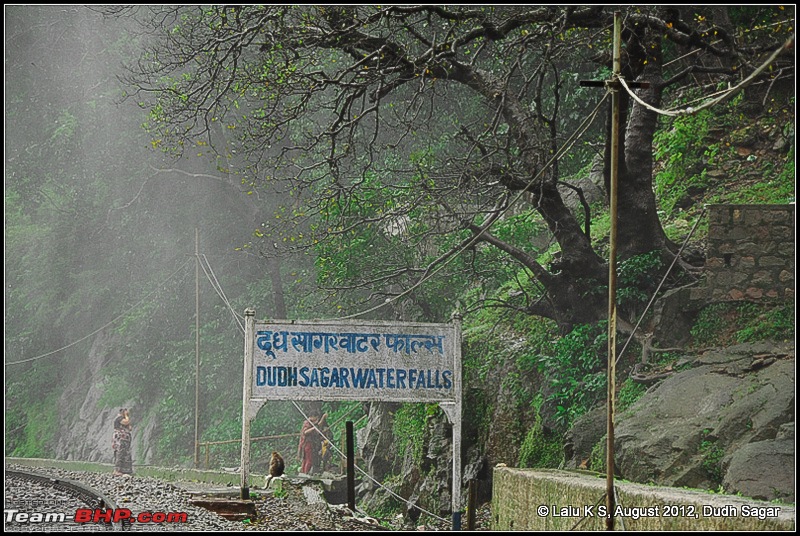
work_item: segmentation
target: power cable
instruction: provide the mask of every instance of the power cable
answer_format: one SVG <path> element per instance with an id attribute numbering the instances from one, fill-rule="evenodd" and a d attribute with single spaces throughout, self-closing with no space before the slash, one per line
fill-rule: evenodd
<path id="1" fill-rule="evenodd" d="M 794 43 L 794 37 L 790 38 L 780 47 L 759 67 L 750 75 L 737 85 L 725 91 L 722 95 L 703 104 L 697 107 L 688 107 L 684 109 L 676 110 L 663 110 L 655 107 L 647 103 L 637 96 L 627 85 L 623 77 L 617 78 L 621 84 L 629 95 L 638 103 L 647 109 L 661 115 L 669 116 L 673 117 L 693 114 L 717 104 L 735 95 L 746 87 L 751 83 L 771 64 L 782 54 L 792 48 Z"/>
<path id="2" fill-rule="evenodd" d="M 205 254 L 200 256 L 201 260 L 200 264 L 210 284 L 228 309 L 239 326 L 242 332 L 244 332 L 244 326 L 241 321 L 241 316 L 237 314 L 231 305 L 208 260 Z"/>
<path id="3" fill-rule="evenodd" d="M 107 327 L 112 325 L 127 315 L 157 292 L 160 289 L 156 288 L 155 290 L 148 294 L 124 312 L 96 330 L 81 338 L 59 349 L 34 357 L 14 362 L 4 363 L 5 366 L 15 365 L 30 362 L 50 356 L 67 349 L 85 340 L 98 333 Z M 189 261 L 187 261 L 158 285 L 163 285 L 173 278 L 174 276 L 187 266 Z"/>

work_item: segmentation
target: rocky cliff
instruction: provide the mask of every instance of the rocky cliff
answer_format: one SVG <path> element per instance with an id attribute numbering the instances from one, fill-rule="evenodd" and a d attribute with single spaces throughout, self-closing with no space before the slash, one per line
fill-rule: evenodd
<path id="1" fill-rule="evenodd" d="M 679 487 L 701 488 L 760 499 L 794 502 L 794 439 L 795 357 L 793 343 L 759 342 L 707 350 L 685 361 L 692 367 L 673 374 L 654 385 L 635 403 L 617 416 L 615 431 L 616 471 L 619 477 L 636 482 Z M 568 466 L 577 467 L 592 456 L 592 448 L 603 441 L 605 412 L 604 408 L 585 416 L 576 423 L 569 435 L 572 448 Z"/>
<path id="2" fill-rule="evenodd" d="M 153 455 L 155 421 L 146 418 L 148 409 L 136 400 L 126 400 L 113 405 L 109 400 L 118 398 L 106 392 L 113 388 L 103 381 L 102 368 L 117 359 L 121 343 L 116 335 L 101 332 L 95 338 L 87 356 L 87 375 L 77 375 L 63 392 L 58 403 L 59 424 L 55 454 L 55 459 L 113 463 L 113 452 L 111 446 L 114 420 L 120 407 L 131 408 L 134 425 L 133 458 L 135 464 L 149 464 Z"/>

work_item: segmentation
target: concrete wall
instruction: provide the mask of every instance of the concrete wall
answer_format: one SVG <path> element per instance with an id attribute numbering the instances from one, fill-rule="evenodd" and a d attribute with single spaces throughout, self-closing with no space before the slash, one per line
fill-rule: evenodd
<path id="1" fill-rule="evenodd" d="M 509 531 L 528 530 L 537 531 L 606 530 L 606 518 L 601 509 L 605 507 L 605 476 L 582 472 L 499 467 L 494 469 L 492 511 L 492 526 L 494 530 Z M 670 531 L 727 530 L 734 531 L 769 530 L 795 530 L 795 507 L 691 490 L 659 487 L 616 481 L 619 515 L 615 516 L 615 530 Z"/>
<path id="2" fill-rule="evenodd" d="M 707 241 L 706 264 L 705 298 L 713 302 L 730 301 L 782 302 L 794 300 L 794 238 L 795 205 L 708 205 L 709 225 Z"/>

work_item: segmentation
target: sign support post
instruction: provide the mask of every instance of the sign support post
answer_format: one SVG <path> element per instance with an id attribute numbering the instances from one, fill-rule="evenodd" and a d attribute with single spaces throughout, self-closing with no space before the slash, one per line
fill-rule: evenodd
<path id="1" fill-rule="evenodd" d="M 454 314 L 452 318 L 453 324 L 453 339 L 459 343 L 454 345 L 453 352 L 454 374 L 459 379 L 454 395 L 455 399 L 453 403 L 439 403 L 452 425 L 452 438 L 453 452 L 452 469 L 453 473 L 452 480 L 452 518 L 453 530 L 461 530 L 461 483 L 462 465 L 461 460 L 462 404 L 461 379 L 462 375 L 461 366 L 461 315 Z"/>
<path id="2" fill-rule="evenodd" d="M 250 497 L 248 482 L 250 465 L 250 426 L 251 422 L 250 407 L 250 401 L 252 394 L 254 350 L 255 338 L 254 334 L 255 320 L 255 310 L 249 307 L 245 312 L 245 344 L 243 394 L 242 421 L 241 466 L 240 498 L 244 500 Z"/>

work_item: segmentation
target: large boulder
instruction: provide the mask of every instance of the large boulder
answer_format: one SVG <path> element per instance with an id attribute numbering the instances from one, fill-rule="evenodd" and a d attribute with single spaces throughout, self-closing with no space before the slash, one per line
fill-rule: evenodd
<path id="1" fill-rule="evenodd" d="M 616 466 L 622 477 L 638 482 L 650 482 L 662 485 L 717 489 L 722 485 L 727 492 L 754 493 L 765 499 L 785 498 L 786 490 L 779 485 L 775 491 L 764 491 L 776 482 L 784 482 L 794 474 L 793 458 L 786 458 L 786 439 L 778 435 L 781 426 L 794 421 L 794 348 L 792 344 L 763 342 L 736 346 L 707 352 L 694 361 L 694 368 L 673 375 L 651 389 L 616 420 L 615 434 Z M 773 453 L 775 460 L 782 459 L 781 465 L 771 464 L 784 477 L 778 478 L 774 472 L 765 472 L 759 479 L 749 454 L 759 449 Z M 771 462 L 761 461 L 765 471 Z"/>
<path id="2" fill-rule="evenodd" d="M 564 454 L 564 468 L 569 469 L 587 468 L 590 464 L 591 455 L 594 448 L 607 433 L 607 405 L 603 404 L 577 418 L 572 426 L 565 435 Z"/>
<path id="3" fill-rule="evenodd" d="M 666 291 L 661 298 L 656 301 L 653 308 L 653 318 L 651 322 L 654 327 L 653 335 L 659 346 L 663 348 L 684 346 L 691 339 L 690 332 L 699 312 L 706 303 L 701 300 L 693 299 L 694 288 L 683 287 Z"/>
<path id="4" fill-rule="evenodd" d="M 750 443 L 725 458 L 722 463 L 724 474 L 723 487 L 728 492 L 764 500 L 781 499 L 788 502 L 795 503 L 794 487 L 795 483 L 794 471 L 788 471 L 786 467 L 794 467 L 795 452 L 794 423 L 782 426 L 782 430 L 791 429 L 790 433 L 779 434 L 775 439 Z"/>

